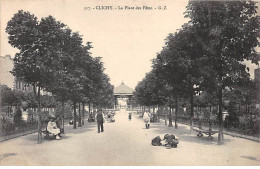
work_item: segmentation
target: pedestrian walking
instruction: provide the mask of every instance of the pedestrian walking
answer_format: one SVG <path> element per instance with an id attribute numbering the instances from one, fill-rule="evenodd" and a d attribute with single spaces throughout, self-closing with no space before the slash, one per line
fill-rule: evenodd
<path id="1" fill-rule="evenodd" d="M 149 129 L 150 125 L 150 120 L 151 114 L 148 112 L 144 112 L 143 119 L 145 123 L 146 129 Z"/>
<path id="2" fill-rule="evenodd" d="M 97 121 L 98 131 L 99 134 L 100 132 L 100 128 L 102 133 L 103 131 L 104 133 L 104 126 L 103 128 L 104 118 L 104 114 L 102 113 L 102 109 L 99 109 L 97 115 L 96 113 L 96 117 L 95 117 Z"/>
<path id="3" fill-rule="evenodd" d="M 132 116 L 132 114 L 130 113 L 129 113 L 128 118 L 131 122 Z"/>

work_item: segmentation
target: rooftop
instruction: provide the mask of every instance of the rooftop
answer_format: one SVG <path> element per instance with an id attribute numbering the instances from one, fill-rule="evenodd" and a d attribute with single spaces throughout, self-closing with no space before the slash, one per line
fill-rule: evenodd
<path id="1" fill-rule="evenodd" d="M 132 95 L 134 90 L 124 84 L 124 82 L 122 82 L 119 86 L 114 88 L 114 94 L 117 95 L 123 95 L 121 94 L 128 95 Z"/>

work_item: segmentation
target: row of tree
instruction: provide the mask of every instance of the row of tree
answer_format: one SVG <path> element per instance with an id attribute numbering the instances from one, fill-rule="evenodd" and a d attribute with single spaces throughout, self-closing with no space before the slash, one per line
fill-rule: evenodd
<path id="1" fill-rule="evenodd" d="M 242 62 L 249 59 L 253 63 L 258 64 L 259 56 L 255 50 L 259 44 L 258 40 L 259 36 L 259 16 L 256 15 L 257 11 L 256 2 L 250 1 L 190 1 L 186 8 L 185 17 L 191 18 L 188 23 L 183 24 L 182 28 L 173 34 L 169 34 L 165 40 L 165 45 L 162 50 L 153 61 L 152 68 L 153 68 L 139 84 L 136 88 L 136 97 L 140 103 L 147 106 L 158 105 L 168 105 L 172 111 L 173 107 L 177 115 L 179 102 L 185 100 L 189 100 L 190 104 L 190 108 L 191 130 L 192 130 L 193 108 L 193 102 L 195 94 L 206 92 L 209 98 L 214 98 L 218 107 L 219 134 L 218 139 L 219 144 L 223 144 L 223 122 L 222 118 L 223 100 L 223 93 L 225 90 L 240 89 L 244 90 L 254 82 L 250 79 L 249 68 Z M 171 112 L 170 110 L 170 127 L 171 125 Z"/>
<path id="2" fill-rule="evenodd" d="M 64 108 L 64 104 L 68 99 L 73 103 L 74 113 L 74 128 L 76 128 L 76 108 L 77 104 L 82 103 L 83 105 L 87 103 L 93 103 L 97 106 L 104 107 L 109 106 L 113 100 L 113 86 L 109 83 L 110 79 L 104 72 L 104 67 L 100 57 L 92 57 L 90 51 L 92 47 L 91 42 L 87 42 L 84 46 L 82 36 L 78 33 L 73 31 L 63 23 L 50 16 L 43 18 L 39 21 L 38 18 L 28 12 L 20 10 L 11 19 L 7 24 L 6 31 L 8 34 L 9 43 L 20 51 L 14 57 L 14 66 L 12 73 L 16 78 L 33 86 L 38 106 L 38 142 L 41 142 L 42 137 L 41 100 L 41 96 L 40 91 L 43 89 L 51 93 L 56 96 L 56 99 L 60 101 Z M 81 119 L 79 119 L 79 126 L 81 126 Z M 78 116 L 81 117 L 80 111 Z"/>

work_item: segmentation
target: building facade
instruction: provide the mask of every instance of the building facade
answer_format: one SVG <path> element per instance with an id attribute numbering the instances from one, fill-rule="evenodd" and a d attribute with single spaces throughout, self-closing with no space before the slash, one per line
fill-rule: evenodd
<path id="1" fill-rule="evenodd" d="M 17 78 L 12 75 L 11 72 L 14 66 L 14 62 L 10 55 L 6 55 L 4 56 L 0 56 L 0 83 L 1 85 L 5 85 L 12 89 L 13 90 L 18 90 L 26 92 L 30 92 L 33 91 L 33 86 L 21 81 L 17 80 Z M 51 95 L 51 93 L 43 90 L 41 90 L 41 94 L 44 95 Z"/>
<path id="2" fill-rule="evenodd" d="M 8 86 L 9 88 L 14 89 L 15 79 L 14 77 L 10 72 L 13 68 L 14 67 L 13 60 L 10 55 L 5 55 L 7 56 L 0 56 L 0 84 Z"/>

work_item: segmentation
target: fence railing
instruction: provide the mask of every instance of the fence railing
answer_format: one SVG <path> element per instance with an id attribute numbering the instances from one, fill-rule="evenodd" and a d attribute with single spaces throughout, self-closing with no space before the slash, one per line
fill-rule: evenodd
<path id="1" fill-rule="evenodd" d="M 26 135 L 38 132 L 38 123 L 36 121 L 33 123 L 25 123 L 22 125 L 16 128 L 12 127 L 10 127 L 15 129 L 13 129 L 4 131 L 3 129 L 0 129 L 0 142 L 2 142 L 11 139 Z M 64 124 L 66 125 L 70 123 L 68 122 L 74 118 L 70 117 L 69 117 L 64 119 Z M 46 121 L 45 120 L 42 124 L 42 131 L 45 130 L 48 122 Z M 87 120 L 87 116 L 86 115 L 84 121 L 86 124 Z"/>
<path id="2" fill-rule="evenodd" d="M 27 123 L 26 125 L 26 123 L 20 126 L 14 128 L 16 129 L 10 130 L 6 130 L 8 131 L 1 130 L 0 135 L 0 142 L 8 140 L 14 138 L 30 134 L 34 133 L 38 131 L 38 123 Z M 42 129 L 45 129 L 47 125 L 47 123 L 43 123 L 42 125 Z"/>
<path id="3" fill-rule="evenodd" d="M 238 127 L 234 127 L 231 125 L 225 125 L 223 129 L 224 134 L 249 139 L 251 140 L 260 142 L 260 137 L 259 130 L 257 131 L 254 130 L 253 125 L 250 127 L 245 127 L 242 125 L 241 125 Z M 203 120 L 198 119 L 194 119 L 193 121 L 193 125 L 194 127 L 208 129 L 210 126 L 211 124 L 211 128 L 215 130 L 218 130 L 218 121 L 216 120 L 203 119 Z M 186 125 L 190 125 L 190 118 L 188 117 L 177 117 L 177 123 L 185 124 Z M 169 116 L 164 114 L 159 114 L 158 116 L 157 114 L 157 119 L 161 120 L 165 120 L 166 119 L 168 123 Z M 175 117 L 173 115 L 172 118 L 174 122 Z"/>

